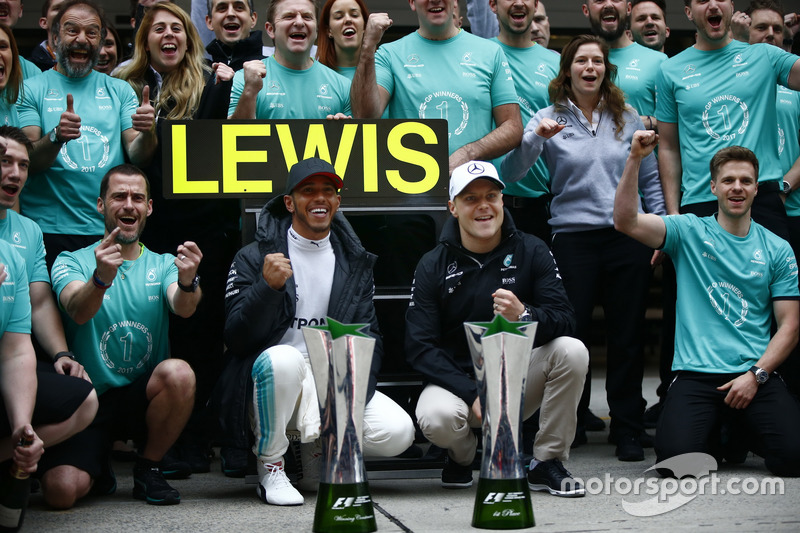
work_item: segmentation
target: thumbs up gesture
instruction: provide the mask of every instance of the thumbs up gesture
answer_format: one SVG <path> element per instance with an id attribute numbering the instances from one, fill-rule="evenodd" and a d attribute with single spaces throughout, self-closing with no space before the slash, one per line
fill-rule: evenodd
<path id="1" fill-rule="evenodd" d="M 148 85 L 145 85 L 142 91 L 142 100 L 141 105 L 137 108 L 135 113 L 132 117 L 133 129 L 140 132 L 146 132 L 152 130 L 155 123 L 155 111 L 150 102 L 150 89 Z"/>
<path id="2" fill-rule="evenodd" d="M 56 132 L 56 136 L 59 141 L 66 142 L 70 140 L 78 139 L 81 135 L 81 120 L 79 115 L 74 112 L 74 102 L 72 94 L 67 94 L 66 100 L 67 104 L 67 109 L 61 115 L 59 123 Z"/>

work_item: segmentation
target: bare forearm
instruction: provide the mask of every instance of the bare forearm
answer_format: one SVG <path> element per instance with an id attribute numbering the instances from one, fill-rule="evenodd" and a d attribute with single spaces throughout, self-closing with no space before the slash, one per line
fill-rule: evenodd
<path id="1" fill-rule="evenodd" d="M 383 112 L 379 89 L 377 83 L 375 67 L 375 55 L 377 44 L 372 45 L 365 42 L 362 47 L 358 66 L 351 84 L 351 104 L 353 117 L 357 119 L 378 119 Z"/>
<path id="2" fill-rule="evenodd" d="M 29 174 L 41 172 L 50 168 L 53 164 L 63 144 L 59 143 L 54 144 L 49 140 L 49 132 L 39 139 L 33 142 L 33 149 L 30 155 L 30 161 Z"/>
<path id="3" fill-rule="evenodd" d="M 35 282 L 30 284 L 31 306 L 31 320 L 33 334 L 48 356 L 52 358 L 55 354 L 68 349 L 60 316 L 50 289 L 50 285 L 44 282 Z"/>
<path id="4" fill-rule="evenodd" d="M 188 292 L 181 290 L 177 290 L 173 299 L 173 311 L 180 317 L 187 318 L 193 315 L 202 297 L 202 290 L 198 286 L 195 292 Z"/>
<path id="5" fill-rule="evenodd" d="M 129 158 L 133 164 L 141 167 L 149 165 L 157 147 L 158 143 L 157 137 L 154 128 L 147 131 L 138 132 L 138 134 L 129 144 L 127 152 Z"/>
<path id="6" fill-rule="evenodd" d="M 12 432 L 23 425 L 30 424 L 34 407 L 37 388 L 36 369 L 36 361 L 29 335 L 19 333 L 10 335 L 27 340 L 28 348 L 24 348 L 21 342 L 8 343 L 4 338 L 2 345 L 4 350 L 11 344 L 17 345 L 2 355 L 2 370 L 0 370 L 0 385 L 6 409 Z"/>
<path id="7" fill-rule="evenodd" d="M 62 292 L 62 298 L 61 302 L 63 307 L 73 321 L 80 325 L 85 323 L 92 319 L 99 310 L 102 304 L 105 290 L 97 287 L 91 280 L 83 283 L 79 289 L 72 291 L 68 297 L 63 296 L 66 288 Z"/>
<path id="8" fill-rule="evenodd" d="M 462 164 L 472 160 L 482 160 L 487 161 L 502 156 L 520 144 L 523 130 L 521 119 L 517 116 L 506 121 L 482 138 L 478 140 L 463 146 L 454 152 L 450 157 L 449 161 L 450 171 Z"/>
<path id="9" fill-rule="evenodd" d="M 256 119 L 256 104 L 258 91 L 254 91 L 245 87 L 245 88 L 240 96 L 233 114 L 228 118 L 233 119 Z"/>

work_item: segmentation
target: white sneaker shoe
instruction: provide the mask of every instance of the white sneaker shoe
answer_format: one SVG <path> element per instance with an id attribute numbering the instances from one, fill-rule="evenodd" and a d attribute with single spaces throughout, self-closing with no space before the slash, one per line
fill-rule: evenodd
<path id="1" fill-rule="evenodd" d="M 302 478 L 298 484 L 299 488 L 304 491 L 317 492 L 319 487 L 322 452 L 322 447 L 320 438 L 310 443 L 301 443 L 300 447 L 301 451 Z"/>
<path id="2" fill-rule="evenodd" d="M 291 484 L 284 471 L 282 458 L 280 461 L 273 463 L 266 463 L 258 460 L 257 467 L 259 478 L 259 483 L 257 486 L 257 493 L 261 500 L 268 504 L 286 506 L 302 505 L 304 502 L 304 498 Z"/>

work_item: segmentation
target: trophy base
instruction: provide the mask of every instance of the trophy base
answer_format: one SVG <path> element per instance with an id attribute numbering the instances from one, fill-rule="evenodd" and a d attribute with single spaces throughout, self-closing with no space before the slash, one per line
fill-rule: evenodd
<path id="1" fill-rule="evenodd" d="M 526 478 L 516 479 L 489 479 L 479 478 L 476 495 L 472 524 L 474 528 L 491 529 L 519 529 L 533 527 L 535 523 L 529 490 Z"/>
<path id="2" fill-rule="evenodd" d="M 367 482 L 347 484 L 334 484 L 320 483 L 317 498 L 313 528 L 314 533 L 344 532 L 365 533 L 377 531 L 376 520 Z"/>

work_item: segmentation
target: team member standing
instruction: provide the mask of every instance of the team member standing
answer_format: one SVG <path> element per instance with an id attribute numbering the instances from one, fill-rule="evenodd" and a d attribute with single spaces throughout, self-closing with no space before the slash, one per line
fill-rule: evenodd
<path id="1" fill-rule="evenodd" d="M 559 59 L 557 55 L 531 39 L 529 29 L 538 8 L 539 0 L 491 0 L 489 4 L 496 15 L 500 30 L 498 37 L 494 39 L 500 45 L 508 60 L 514 81 L 523 122 L 527 124 L 534 114 L 550 104 L 548 90 L 549 82 L 558 75 Z M 535 235 L 547 243 L 550 239 L 549 214 L 549 172 L 543 159 L 538 159 L 523 179 L 506 185 L 503 196 L 504 205 L 513 216 L 515 225 L 522 231 Z"/>
<path id="2" fill-rule="evenodd" d="M 354 118 L 445 118 L 448 122 L 450 170 L 469 160 L 487 160 L 501 156 L 519 143 L 522 130 L 518 101 L 505 56 L 498 45 L 489 43 L 454 26 L 453 19 L 457 4 L 455 0 L 432 2 L 428 0 L 414 0 L 409 2 L 412 10 L 416 12 L 419 28 L 413 33 L 377 49 L 384 32 L 393 23 L 385 13 L 372 13 L 368 22 L 358 68 L 351 87 Z"/>
<path id="3" fill-rule="evenodd" d="M 135 164 L 144 165 L 149 164 L 158 142 L 153 128 L 155 112 L 146 97 L 140 107 L 134 92 L 128 84 L 93 70 L 98 61 L 101 42 L 106 33 L 101 10 L 90 0 L 68 0 L 61 7 L 53 22 L 52 28 L 58 61 L 56 67 L 25 82 L 23 95 L 18 107 L 21 128 L 34 143 L 31 155 L 31 180 L 21 201 L 22 211 L 38 223 L 43 230 L 49 266 L 60 251 L 76 249 L 94 242 L 103 232 L 103 221 L 96 209 L 96 191 L 103 176 L 108 169 L 124 162 L 126 157 Z"/>
<path id="4" fill-rule="evenodd" d="M 323 7 L 320 17 L 319 32 L 317 43 L 317 57 L 320 62 L 336 71 L 351 80 L 354 76 L 359 59 L 366 21 L 369 16 L 369 11 L 363 0 L 328 0 Z"/>
<path id="5" fill-rule="evenodd" d="M 644 316 L 652 250 L 614 230 L 612 217 L 614 192 L 630 148 L 629 141 L 634 131 L 644 128 L 636 111 L 625 103 L 623 94 L 612 82 L 615 67 L 609 61 L 607 44 L 599 37 L 583 35 L 573 39 L 562 52 L 559 76 L 550 85 L 551 106 L 538 112 L 526 127 L 522 145 L 509 153 L 503 163 L 503 174 L 507 180 L 520 179 L 537 158 L 544 157 L 550 171 L 552 195 L 550 224 L 553 230 L 552 248 L 577 319 L 577 335 L 587 346 L 596 294 L 601 293 L 606 320 L 608 344 L 606 389 L 612 419 L 610 439 L 618 444 L 616 452 L 621 461 L 639 461 L 644 459 L 640 438 L 643 428 L 641 328 Z M 664 211 L 655 158 L 651 156 L 643 165 L 638 178 L 648 208 L 659 214 Z M 589 392 L 587 388 L 582 399 L 584 412 L 588 408 Z"/>
<path id="6" fill-rule="evenodd" d="M 311 57 L 311 49 L 317 39 L 317 5 L 311 0 L 271 0 L 268 6 L 265 27 L 268 34 L 275 44 L 275 54 L 266 59 L 248 61 L 234 77 L 228 117 L 236 119 L 324 118 L 336 115 L 350 115 L 350 97 L 348 80 Z"/>

